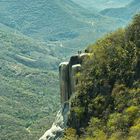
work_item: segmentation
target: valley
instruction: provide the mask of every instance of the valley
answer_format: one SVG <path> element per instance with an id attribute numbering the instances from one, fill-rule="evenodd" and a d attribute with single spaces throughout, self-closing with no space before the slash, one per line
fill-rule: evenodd
<path id="1" fill-rule="evenodd" d="M 39 138 L 52 124 L 56 114 L 60 107 L 60 97 L 58 71 L 58 67 L 60 62 L 68 60 L 72 54 L 76 54 L 80 50 L 84 50 L 88 45 L 92 43 L 98 38 L 104 35 L 105 33 L 113 31 L 119 27 L 123 27 L 128 24 L 129 18 L 125 19 L 122 17 L 118 17 L 110 15 L 110 9 L 105 9 L 108 11 L 95 12 L 87 7 L 83 7 L 78 2 L 63 0 L 13 0 L 15 1 L 8 0 L 4 1 L 0 1 L 0 139 L 5 140 L 38 140 Z M 95 10 L 102 3 L 96 4 Z M 136 13 L 135 8 L 133 8 L 133 14 Z M 119 7 L 122 3 L 122 1 L 118 2 Z M 105 3 L 103 7 L 108 8 Z M 126 14 L 129 16 L 129 14 L 128 10 Z M 122 6 L 126 5 L 125 1 Z"/>

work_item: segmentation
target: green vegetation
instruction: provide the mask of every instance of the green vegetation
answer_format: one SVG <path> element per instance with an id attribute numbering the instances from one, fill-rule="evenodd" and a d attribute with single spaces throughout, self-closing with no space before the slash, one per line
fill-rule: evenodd
<path id="1" fill-rule="evenodd" d="M 72 0 L 46 0 L 32 0 L 26 0 L 22 1 L 16 0 L 7 0 L 5 1 L 0 1 L 0 23 L 5 25 L 35 39 L 41 41 L 48 43 L 50 48 L 53 50 L 53 54 L 62 58 L 68 58 L 79 50 L 83 49 L 86 45 L 92 42 L 105 33 L 127 24 L 128 21 L 126 21 L 114 18 L 107 17 L 94 12 L 89 11 L 89 9 L 85 9 L 81 7 Z M 121 3 L 120 1 L 116 3 Z"/>
<path id="2" fill-rule="evenodd" d="M 138 0 L 133 0 L 129 1 L 130 3 L 125 6 L 121 6 L 118 8 L 109 8 L 102 11 L 100 13 L 105 16 L 113 17 L 118 18 L 124 20 L 128 20 L 128 19 L 130 20 L 133 16 L 139 12 L 140 12 L 140 8 L 139 10 L 140 5 L 140 1 Z"/>
<path id="3" fill-rule="evenodd" d="M 88 44 L 104 34 L 104 33 L 109 32 L 127 23 L 127 20 L 102 15 L 99 13 L 92 12 L 88 9 L 84 9 L 70 0 L 46 0 L 23 0 L 1 0 L 0 3 L 0 140 L 37 140 L 50 126 L 54 120 L 54 117 L 60 105 L 59 96 L 58 71 L 58 64 L 63 61 L 64 58 L 68 58 L 73 54 L 80 50 Z M 77 116 L 80 120 L 84 118 L 85 112 L 85 106 L 78 107 L 73 105 L 73 112 L 78 112 Z M 99 108 L 98 103 L 101 99 L 103 103 L 105 101 L 103 97 L 99 96 L 94 104 Z M 132 128 L 132 133 L 137 132 L 138 125 L 137 128 Z M 115 54 L 122 57 L 119 59 L 123 60 L 121 53 Z M 92 102 L 89 107 L 92 114 Z M 76 131 L 71 129 L 74 137 Z M 102 103 L 99 109 L 102 111 Z M 121 0 L 116 2 L 122 4 Z M 124 50 L 119 50 L 125 54 Z M 131 13 L 127 14 L 130 18 Z M 132 47 L 133 49 L 133 43 L 131 43 Z M 119 66 L 123 68 L 123 65 Z"/>
<path id="4" fill-rule="evenodd" d="M 53 121 L 60 104 L 59 97 L 59 91 L 56 89 L 59 89 L 58 78 L 56 68 L 60 60 L 52 55 L 51 50 L 49 50 L 46 44 L 43 44 L 21 34 L 5 26 L 1 25 L 0 32 L 0 140 L 20 140 L 18 139 L 25 140 L 38 140 L 41 135 L 50 127 Z"/>
<path id="5" fill-rule="evenodd" d="M 84 62 L 82 71 L 80 75 L 79 83 L 77 87 L 77 91 L 75 95 L 71 100 L 71 108 L 68 121 L 68 129 L 66 129 L 65 134 L 63 140 L 78 140 L 76 139 L 83 140 L 139 140 L 140 134 L 140 70 L 140 13 L 134 17 L 134 18 L 132 23 L 125 29 L 120 29 L 115 32 L 108 34 L 103 38 L 97 41 L 95 44 L 88 47 L 87 51 L 91 53 L 91 57 Z"/>

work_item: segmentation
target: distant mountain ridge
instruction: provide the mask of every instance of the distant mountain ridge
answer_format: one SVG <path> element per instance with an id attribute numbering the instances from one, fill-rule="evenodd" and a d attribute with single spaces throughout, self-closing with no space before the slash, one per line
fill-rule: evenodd
<path id="1" fill-rule="evenodd" d="M 93 11 L 99 11 L 109 8 L 114 8 L 123 7 L 132 1 L 133 0 L 116 0 L 118 1 L 110 0 L 85 0 L 87 1 L 83 0 L 72 0 L 77 3 L 83 7 L 89 9 Z"/>
<path id="2" fill-rule="evenodd" d="M 27 0 L 23 1 L 16 0 L 14 1 L 9 1 L 1 2 L 0 8 L 6 7 L 4 11 L 0 11 L 0 22 L 23 33 L 24 34 L 35 38 L 44 41 L 56 41 L 60 40 L 77 38 L 79 36 L 85 36 L 85 32 L 88 31 L 94 30 L 98 28 L 101 30 L 107 30 L 107 27 L 99 26 L 101 27 L 92 27 L 93 22 L 98 25 L 102 24 L 101 21 L 102 19 L 104 22 L 104 24 L 109 25 L 108 21 L 113 22 L 110 20 L 114 20 L 114 23 L 119 21 L 117 21 L 113 19 L 108 19 L 96 13 L 92 13 L 87 10 L 84 9 L 70 0 L 71 1 L 55 0 L 34 0 L 36 1 L 31 0 Z M 67 37 L 68 32 L 72 33 Z M 114 28 L 114 26 L 111 27 Z"/>
<path id="3" fill-rule="evenodd" d="M 87 25 L 83 22 L 85 21 L 81 21 L 77 18 L 74 18 L 74 16 L 70 16 L 69 9 L 67 9 L 73 6 L 73 10 L 77 10 L 74 12 L 76 13 L 81 10 L 79 6 L 79 9 L 78 6 L 73 3 L 74 2 L 68 1 L 67 2 L 60 0 L 38 0 L 32 1 L 34 0 L 30 0 L 20 1 L 16 0 L 12 2 L 8 1 L 2 3 L 1 6 L 6 5 L 5 7 L 5 11 L 0 11 L 1 22 L 4 24 L 20 31 L 26 35 L 29 35 L 33 37 L 35 36 L 39 36 L 40 38 L 45 36 L 44 40 L 47 40 L 47 35 L 49 40 L 49 35 L 54 36 L 56 32 L 60 32 L 61 30 L 65 32 L 70 30 L 72 29 L 81 28 Z M 44 35 L 40 33 L 42 33 L 42 32 L 47 34 Z M 11 3 L 10 5 L 9 7 L 9 3 Z M 63 6 L 68 6 L 66 7 Z"/>
<path id="4" fill-rule="evenodd" d="M 100 12 L 102 15 L 112 17 L 118 18 L 126 20 L 130 20 L 132 17 L 134 15 L 139 12 L 140 12 L 140 1 L 138 0 L 133 0 L 131 3 L 124 7 L 118 8 L 114 8 L 106 9 Z"/>

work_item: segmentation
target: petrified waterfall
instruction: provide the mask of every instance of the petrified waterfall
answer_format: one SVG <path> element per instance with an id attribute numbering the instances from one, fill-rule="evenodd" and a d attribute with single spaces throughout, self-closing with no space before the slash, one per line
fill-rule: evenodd
<path id="1" fill-rule="evenodd" d="M 69 85 L 69 63 L 68 62 L 64 62 L 60 64 L 59 69 L 59 76 L 60 80 L 58 81 L 62 81 L 60 83 L 60 87 L 61 99 L 61 103 L 63 103 L 68 100 L 69 96 L 68 98 L 69 87 L 68 89 Z M 65 94 L 66 93 L 68 94 Z"/>
<path id="2" fill-rule="evenodd" d="M 48 130 L 45 132 L 45 134 L 38 140 L 60 140 L 63 135 L 64 129 L 66 128 L 67 120 L 67 116 L 68 116 L 67 114 L 69 110 L 69 104 L 67 103 L 66 102 L 58 112 L 53 124 L 52 123 L 52 127 Z"/>
<path id="3" fill-rule="evenodd" d="M 81 71 L 82 63 L 85 58 L 89 56 L 90 55 L 86 53 L 82 53 L 71 57 L 69 62 L 64 62 L 59 65 L 59 73 L 60 87 L 61 101 L 62 107 L 58 113 L 54 122 L 51 128 L 47 131 L 46 132 L 39 140 L 60 140 L 63 135 L 63 132 L 66 127 L 67 121 L 67 116 L 70 107 L 68 102 L 72 94 L 74 94 L 76 89 L 76 85 L 78 84 L 78 79 L 77 74 Z"/>
<path id="4" fill-rule="evenodd" d="M 85 57 L 87 57 L 90 55 L 87 53 L 81 53 L 83 54 L 78 54 L 71 57 L 69 62 L 64 62 L 59 65 L 59 73 L 60 83 L 61 99 L 61 103 L 63 104 L 69 100 L 71 96 L 75 91 L 76 85 L 78 84 L 78 80 L 77 73 L 79 73 L 81 70 L 82 63 Z"/>

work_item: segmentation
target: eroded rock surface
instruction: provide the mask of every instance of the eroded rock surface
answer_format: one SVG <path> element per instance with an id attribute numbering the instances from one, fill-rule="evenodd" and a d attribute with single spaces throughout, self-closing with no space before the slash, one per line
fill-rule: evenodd
<path id="1" fill-rule="evenodd" d="M 83 62 L 85 58 L 89 57 L 90 54 L 88 53 L 80 53 L 82 54 L 78 54 L 71 57 L 69 62 L 64 62 L 60 64 L 59 69 L 59 73 L 60 85 L 61 101 L 62 104 L 66 102 L 70 99 L 71 95 L 74 94 L 77 83 L 78 85 L 78 80 L 77 73 L 79 73 L 81 71 L 82 63 Z"/>

